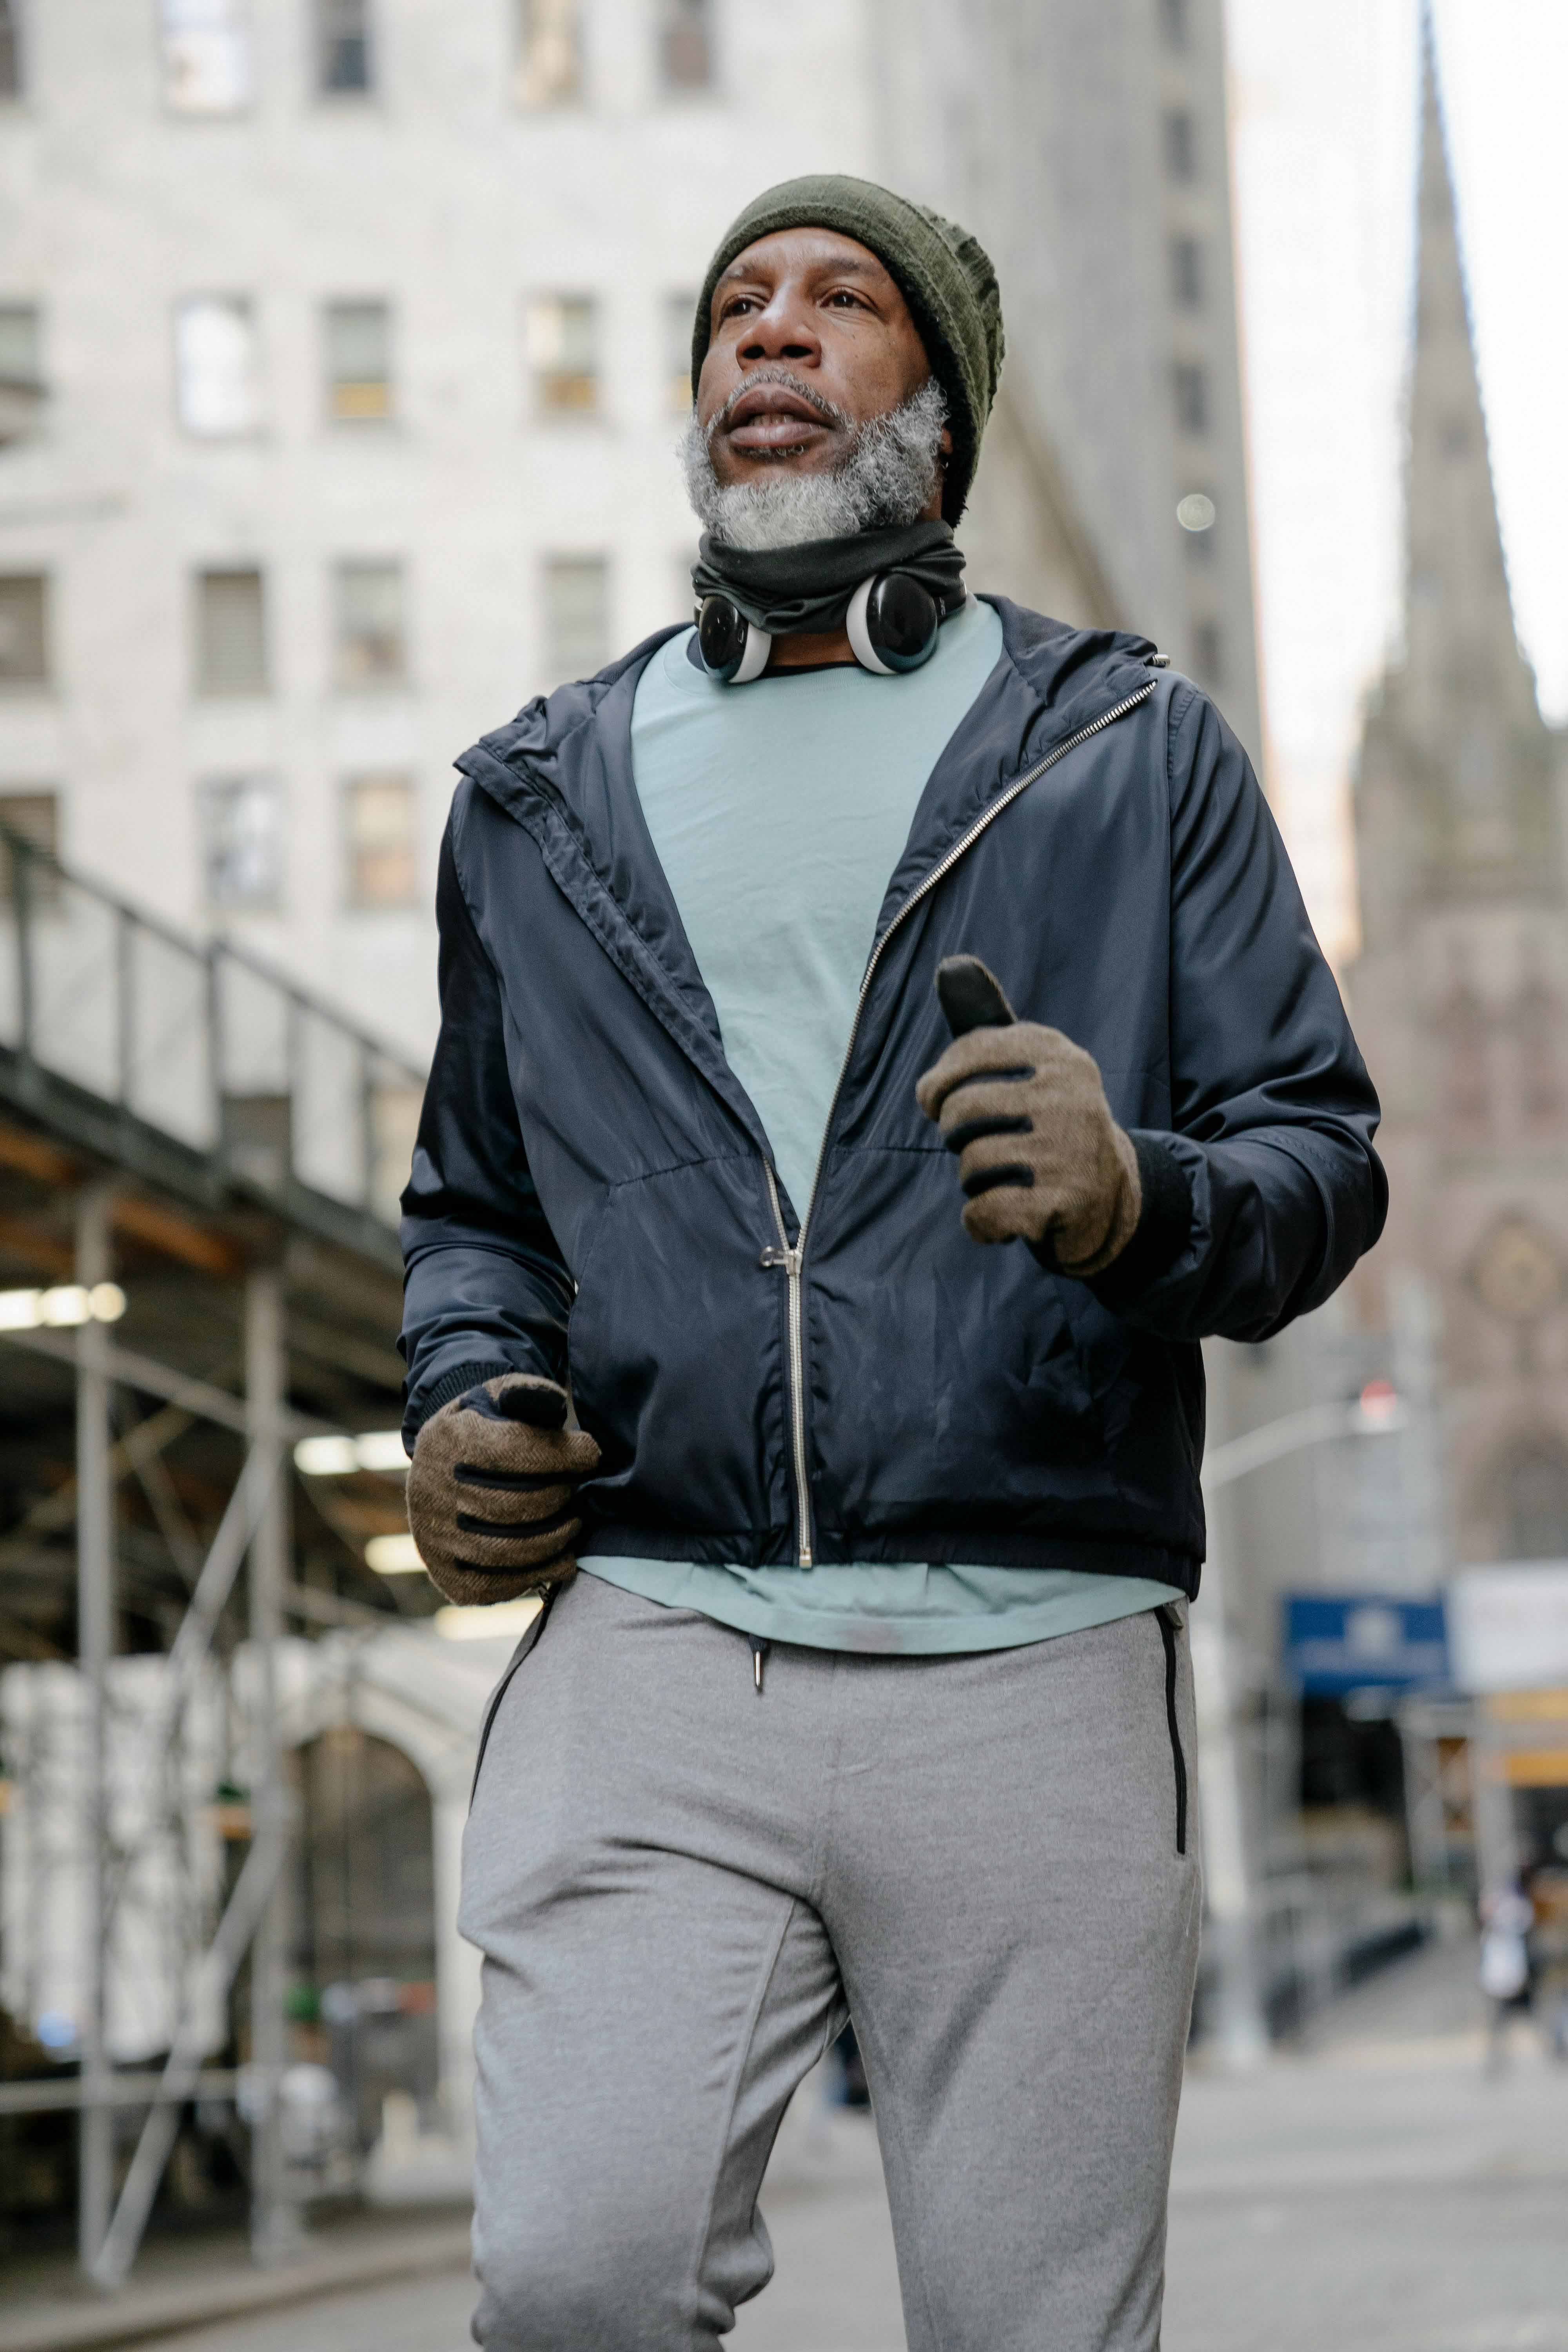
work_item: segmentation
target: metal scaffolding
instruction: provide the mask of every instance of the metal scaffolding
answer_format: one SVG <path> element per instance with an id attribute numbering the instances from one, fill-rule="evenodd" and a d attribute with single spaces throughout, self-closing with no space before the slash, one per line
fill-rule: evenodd
<path id="1" fill-rule="evenodd" d="M 250 2126 L 251 2238 L 258 2262 L 288 2260 L 302 2236 L 280 2135 L 292 1796 L 279 1723 L 279 1647 L 290 1618 L 309 1631 L 392 1622 L 428 1609 L 423 1589 L 392 1588 L 363 1565 L 366 1537 L 401 1524 L 400 1501 L 384 1476 L 294 1518 L 291 1447 L 306 1435 L 384 1426 L 395 1417 L 400 1368 L 392 1351 L 400 1271 L 393 1219 L 422 1086 L 421 1071 L 228 942 L 186 940 L 0 827 L 0 1414 L 7 1491 L 21 1502 L 0 1534 L 0 1654 L 58 1681 L 14 1703 L 28 1737 L 9 1739 L 15 1820 L 37 1819 L 50 1723 L 66 1730 L 75 1841 L 62 1861 L 74 1909 L 73 2073 L 0 2084 L 0 2116 L 78 2108 L 78 2245 L 82 2270 L 103 2288 L 120 2284 L 135 2258 L 190 2099 L 242 2098 Z M 117 2061 L 116 1972 L 141 1900 L 175 1950 L 156 2067 Z M 145 2115 L 116 2199 L 116 2116 Z M 245 1859 L 225 1891 L 222 1856 L 236 1828 Z M 222 1711 L 226 1799 L 210 1781 Z M 237 2033 L 240 2067 L 210 2063 Z M 232 2003 L 248 1963 L 242 2013 Z"/>

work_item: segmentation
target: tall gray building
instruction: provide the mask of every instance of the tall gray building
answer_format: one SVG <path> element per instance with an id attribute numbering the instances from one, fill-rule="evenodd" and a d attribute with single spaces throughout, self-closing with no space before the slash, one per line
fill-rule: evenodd
<path id="1" fill-rule="evenodd" d="M 434 1033 L 433 873 L 455 752 L 534 693 L 681 615 L 694 536 L 671 454 L 685 405 L 690 293 L 724 221 L 761 184 L 802 170 L 836 167 L 887 178 L 974 225 L 997 253 L 1012 356 L 966 538 L 974 580 L 1073 618 L 1140 627 L 1215 692 L 1256 756 L 1259 741 L 1231 259 L 1219 0 L 805 0 L 787 16 L 752 0 L 0 0 L 0 813 L 174 920 L 227 929 L 417 1051 Z"/>

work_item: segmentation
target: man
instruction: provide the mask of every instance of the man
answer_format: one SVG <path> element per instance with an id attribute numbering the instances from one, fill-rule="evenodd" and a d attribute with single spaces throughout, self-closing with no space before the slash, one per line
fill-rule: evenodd
<path id="1" fill-rule="evenodd" d="M 1203 1556 L 1201 1337 L 1262 1338 L 1328 1296 L 1382 1225 L 1374 1099 L 1248 763 L 1211 704 L 1135 636 L 1080 632 L 965 591 L 953 541 L 1003 357 L 996 280 L 972 237 L 867 183 L 820 177 L 773 188 L 742 213 L 716 252 L 696 317 L 688 479 L 702 521 L 701 620 L 542 700 L 465 755 L 439 878 L 443 1025 L 405 1205 L 410 1517 L 430 1573 L 457 1600 L 552 1596 L 491 1705 L 466 1848 L 462 1925 L 485 1955 L 478 2049 L 477 2340 L 512 2352 L 712 2347 L 772 2268 L 755 2195 L 787 2099 L 848 2015 L 864 2053 L 890 2195 L 909 2342 L 921 2352 L 1063 2352 L 1158 2344 L 1167 2175 L 1200 1922 L 1185 1616 Z"/>

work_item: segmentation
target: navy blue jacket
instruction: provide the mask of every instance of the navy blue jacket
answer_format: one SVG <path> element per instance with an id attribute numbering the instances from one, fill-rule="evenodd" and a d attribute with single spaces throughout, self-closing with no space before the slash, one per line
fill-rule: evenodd
<path id="1" fill-rule="evenodd" d="M 637 683 L 661 635 L 594 678 L 539 699 L 463 756 L 437 892 L 443 1020 L 404 1208 L 408 1443 L 429 1412 L 478 1380 L 513 1368 L 566 1380 L 604 1460 L 584 1490 L 584 1551 L 756 1564 L 918 1559 L 1074 1567 L 1161 1577 L 1194 1593 L 1204 1548 L 1202 1336 L 1261 1339 L 1328 1297 L 1382 1229 L 1387 1189 L 1373 1144 L 1378 1105 L 1249 762 L 1210 701 L 1130 635 L 1075 631 L 999 600 L 1005 653 L 931 773 L 888 888 L 811 1204 L 787 1198 L 756 1112 L 724 1059 L 718 1025 L 633 786 L 629 726 Z M 1021 1016 L 1053 1024 L 1094 1055 L 1114 1114 L 1138 1144 L 1148 1209 L 1129 1250 L 1091 1285 L 1047 1273 L 1026 1245 L 979 1246 L 963 1233 L 956 1164 L 916 1105 L 915 1082 L 949 1042 L 932 985 L 939 960 L 962 950 L 985 960 Z"/>

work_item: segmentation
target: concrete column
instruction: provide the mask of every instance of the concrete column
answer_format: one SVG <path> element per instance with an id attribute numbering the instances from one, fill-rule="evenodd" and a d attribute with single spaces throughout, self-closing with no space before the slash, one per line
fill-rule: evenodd
<path id="1" fill-rule="evenodd" d="M 450 1790 L 432 1785 L 437 1965 L 437 1990 L 441 2102 L 446 2129 L 456 2143 L 466 2148 L 472 2144 L 474 2073 L 473 2033 L 479 2000 L 480 1955 L 458 1931 L 462 1841 L 468 1811 L 467 1780 Z"/>
<path id="2" fill-rule="evenodd" d="M 252 1837 L 286 1834 L 290 1810 L 283 1772 L 279 1730 L 278 1658 L 289 1550 L 289 1489 L 281 1421 L 286 1382 L 282 1287 L 277 1270 L 253 1271 L 247 1284 L 245 1334 L 247 1426 L 257 1475 L 271 1481 L 249 1552 L 249 1633 L 255 1656 L 254 1716 L 250 1727 Z M 251 2241 L 254 2260 L 265 2265 L 287 2261 L 298 2250 L 303 2235 L 297 2209 L 289 2199 L 279 2132 L 279 2084 L 287 2056 L 284 1990 L 289 1865 L 279 1869 L 251 1951 L 251 2062 L 254 2072 Z"/>
<path id="3" fill-rule="evenodd" d="M 82 2093 L 79 2145 L 79 2261 L 89 2272 L 108 2229 L 111 2201 L 113 2110 L 108 2103 L 110 2064 L 107 2047 L 108 1806 L 106 1760 L 109 1661 L 114 1650 L 114 1543 L 107 1335 L 102 1324 L 88 1320 L 78 1330 L 76 1411 L 79 1654 L 86 1717 L 81 1774 L 87 1865 L 82 1874 L 82 2010 L 79 2035 Z M 84 1189 L 78 1200 L 75 1248 L 77 1283 L 89 1288 L 111 1277 L 110 1205 L 112 1188 L 100 1183 Z"/>
<path id="4" fill-rule="evenodd" d="M 1226 1494 L 1205 1487 L 1207 1549 L 1200 1597 L 1189 1626 L 1197 1725 L 1199 1802 L 1205 1900 L 1205 1942 L 1215 1962 L 1217 1998 L 1214 2041 L 1221 2063 L 1240 2072 L 1258 2064 L 1268 2056 L 1269 2042 L 1258 1978 L 1251 1865 L 1237 1727 L 1233 1598 L 1227 1591 L 1226 1544 L 1233 1518 Z M 1219 1349 L 1205 1350 L 1216 1427 L 1229 1434 L 1225 1360 Z"/>

